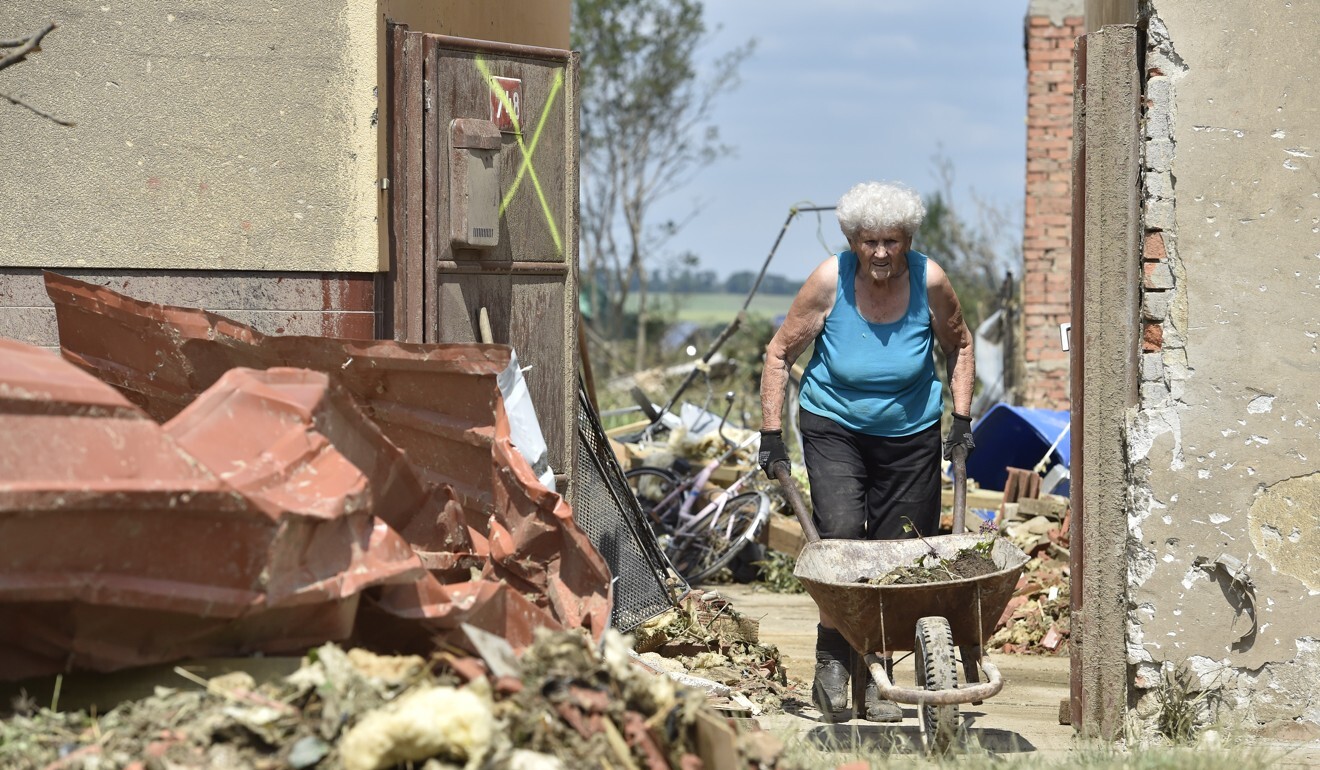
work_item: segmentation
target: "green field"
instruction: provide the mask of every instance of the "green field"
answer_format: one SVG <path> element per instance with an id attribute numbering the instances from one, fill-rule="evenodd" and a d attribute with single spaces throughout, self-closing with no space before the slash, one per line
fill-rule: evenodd
<path id="1" fill-rule="evenodd" d="M 673 295 L 666 292 L 648 294 L 648 310 L 653 313 L 669 313 L 676 310 L 676 320 L 710 324 L 731 321 L 747 299 L 745 294 L 711 293 Z M 749 317 L 757 315 L 770 319 L 786 313 L 793 299 L 791 295 L 771 295 L 757 294 L 748 308 Z M 635 296 L 629 298 L 628 309 L 635 312 L 636 304 Z"/>

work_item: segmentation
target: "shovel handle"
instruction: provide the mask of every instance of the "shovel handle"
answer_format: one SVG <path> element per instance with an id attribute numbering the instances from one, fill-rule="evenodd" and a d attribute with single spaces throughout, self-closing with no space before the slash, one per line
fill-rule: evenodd
<path id="1" fill-rule="evenodd" d="M 807 510 L 799 488 L 787 465 L 782 463 L 774 465 L 775 475 L 801 526 L 804 536 L 809 544 L 820 541 L 820 537 L 810 514 Z"/>
<path id="2" fill-rule="evenodd" d="M 952 451 L 953 491 L 954 495 L 953 503 L 952 534 L 962 534 L 966 529 L 966 515 L 967 475 L 966 466 L 967 448 L 960 444 L 953 446 Z"/>

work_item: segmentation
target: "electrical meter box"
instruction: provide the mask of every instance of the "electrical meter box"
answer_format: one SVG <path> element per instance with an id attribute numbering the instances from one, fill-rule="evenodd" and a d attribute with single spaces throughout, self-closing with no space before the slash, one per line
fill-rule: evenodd
<path id="1" fill-rule="evenodd" d="M 457 117 L 450 122 L 449 131 L 450 158 L 449 171 L 450 241 L 455 247 L 489 249 L 499 245 L 499 210 L 500 198 L 499 157 L 501 134 L 493 121 Z"/>

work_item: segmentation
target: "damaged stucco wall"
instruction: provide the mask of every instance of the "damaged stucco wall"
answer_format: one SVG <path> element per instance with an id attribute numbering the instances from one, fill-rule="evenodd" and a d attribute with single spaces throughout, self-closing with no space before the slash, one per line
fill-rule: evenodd
<path id="1" fill-rule="evenodd" d="M 305 334 L 368 338 L 378 335 L 376 275 L 389 267 L 389 191 L 379 180 L 388 164 L 385 28 L 390 20 L 419 31 L 557 48 L 569 46 L 569 0 L 334 0 L 330 3 L 296 0 L 274 6 L 185 4 L 174 8 L 145 0 L 92 3 L 50 0 L 38 3 L 0 3 L 0 38 L 14 39 L 56 23 L 37 53 L 0 73 L 0 91 L 73 125 L 66 127 L 0 98 L 0 154 L 7 162 L 0 180 L 0 335 L 48 348 L 57 345 L 53 307 L 45 294 L 41 270 L 51 269 L 166 304 L 200 307 L 239 319 L 268 334 Z"/>
<path id="2" fill-rule="evenodd" d="M 0 111 L 0 154 L 9 164 L 0 189 L 0 266 L 21 267 L 372 271 L 378 270 L 375 1 L 364 0 L 294 0 L 276 5 L 164 5 L 148 0 L 96 3 L 50 0 L 40 3 L 0 3 L 0 30 L 6 38 L 34 32 L 52 21 L 59 26 L 44 39 L 42 51 L 3 73 L 4 91 L 75 126 L 63 126 L 8 103 Z"/>
<path id="3" fill-rule="evenodd" d="M 1313 620 L 1320 611 L 1320 301 L 1320 89 L 1309 54 L 1320 34 L 1320 3 L 1300 1 L 1247 4 L 1146 0 L 1140 10 L 1146 33 L 1143 195 L 1144 239 L 1140 401 L 1128 430 L 1130 505 L 1128 656 L 1137 715 L 1149 728 L 1158 717 L 1161 674 L 1175 668 L 1193 673 L 1192 685 L 1224 707 L 1205 715 L 1270 731 L 1320 726 L 1320 631 Z"/>
<path id="4" fill-rule="evenodd" d="M 294 0 L 274 5 L 165 5 L 148 0 L 91 3 L 74 0 L 47 0 L 39 3 L 0 3 L 0 38 L 19 38 L 54 22 L 59 26 L 43 40 L 42 50 L 0 75 L 0 90 L 73 126 L 61 125 L 5 101 L 0 109 L 0 154 L 7 164 L 0 192 L 0 267 L 374 272 L 388 268 L 386 245 L 388 193 L 379 183 L 387 164 L 387 134 L 380 110 L 386 70 L 384 47 L 386 20 L 407 24 L 414 30 L 524 44 L 568 48 L 569 0 L 491 0 L 478 4 L 456 0 Z"/>

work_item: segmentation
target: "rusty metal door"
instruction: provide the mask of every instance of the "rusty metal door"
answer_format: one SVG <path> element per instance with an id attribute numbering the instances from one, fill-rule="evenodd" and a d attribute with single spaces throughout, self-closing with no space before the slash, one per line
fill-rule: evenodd
<path id="1" fill-rule="evenodd" d="M 578 308 L 576 287 L 578 158 L 577 56 L 573 52 L 411 32 L 400 26 L 390 26 L 391 222 L 390 306 L 386 313 L 396 340 L 426 342 L 492 342 L 512 345 L 524 370 L 561 492 L 567 492 L 575 458 Z M 467 147 L 488 155 L 487 167 L 497 181 L 497 228 L 480 228 L 479 246 L 468 243 L 465 213 Z"/>

